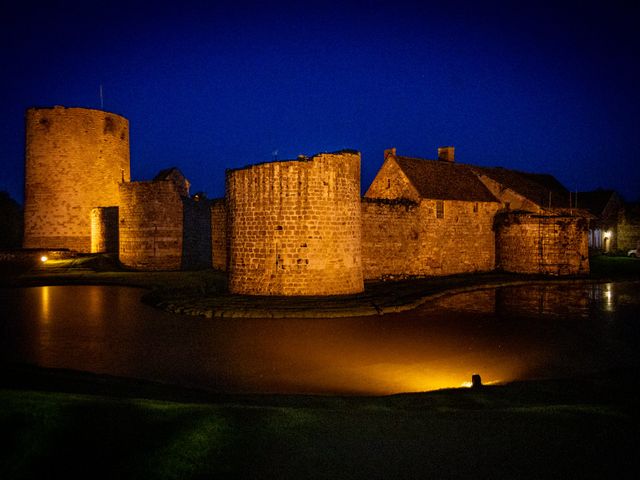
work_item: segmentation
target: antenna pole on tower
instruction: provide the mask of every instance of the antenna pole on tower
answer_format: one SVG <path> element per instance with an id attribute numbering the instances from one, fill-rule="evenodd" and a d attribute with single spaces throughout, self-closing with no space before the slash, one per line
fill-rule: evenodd
<path id="1" fill-rule="evenodd" d="M 101 109 L 104 109 L 103 88 L 102 84 L 100 84 L 99 89 L 100 99 L 100 103 Z"/>

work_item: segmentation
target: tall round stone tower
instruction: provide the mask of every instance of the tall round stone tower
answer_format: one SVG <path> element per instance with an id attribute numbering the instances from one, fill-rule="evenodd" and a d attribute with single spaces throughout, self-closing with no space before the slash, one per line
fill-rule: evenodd
<path id="1" fill-rule="evenodd" d="M 95 207 L 117 206 L 119 202 L 118 185 L 130 181 L 129 125 L 127 119 L 115 114 L 99 110 L 56 106 L 52 108 L 34 108 L 27 110 L 26 118 L 24 238 L 23 244 L 24 248 L 67 248 L 82 252 L 91 252 L 91 210 Z"/>
<path id="2" fill-rule="evenodd" d="M 309 158 L 260 164 L 243 169 L 226 171 L 226 198 L 228 217 L 229 249 L 228 267 L 229 277 L 229 290 L 233 293 L 260 295 L 332 295 L 358 293 L 364 290 L 361 255 L 360 158 L 359 152 L 344 151 L 335 153 L 325 153 Z"/>

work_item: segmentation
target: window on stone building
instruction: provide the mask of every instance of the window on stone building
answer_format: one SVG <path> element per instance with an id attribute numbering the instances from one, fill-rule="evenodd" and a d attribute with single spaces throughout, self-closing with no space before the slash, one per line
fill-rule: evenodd
<path id="1" fill-rule="evenodd" d="M 444 218 L 444 203 L 442 200 L 438 200 L 437 202 L 436 200 L 436 218 Z"/>
<path id="2" fill-rule="evenodd" d="M 478 202 L 475 202 L 473 207 L 473 211 L 474 213 L 478 213 Z"/>
<path id="3" fill-rule="evenodd" d="M 390 183 L 390 179 L 387 179 L 387 189 L 390 189 L 391 185 Z"/>

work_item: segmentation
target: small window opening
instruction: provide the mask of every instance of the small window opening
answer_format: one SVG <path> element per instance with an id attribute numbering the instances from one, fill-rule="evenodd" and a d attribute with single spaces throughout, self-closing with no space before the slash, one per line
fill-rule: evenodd
<path id="1" fill-rule="evenodd" d="M 444 201 L 440 200 L 436 201 L 436 218 L 444 218 Z"/>

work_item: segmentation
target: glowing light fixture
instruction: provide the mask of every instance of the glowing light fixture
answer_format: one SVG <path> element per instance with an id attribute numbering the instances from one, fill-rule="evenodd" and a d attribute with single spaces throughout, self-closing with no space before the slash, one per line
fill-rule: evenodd
<path id="1" fill-rule="evenodd" d="M 608 230 L 604 232 L 604 238 L 610 238 L 608 239 L 612 238 L 612 231 L 610 230 Z"/>
<path id="2" fill-rule="evenodd" d="M 41 262 L 43 262 L 43 263 L 47 261 L 48 259 L 48 257 L 44 255 L 40 257 Z"/>

